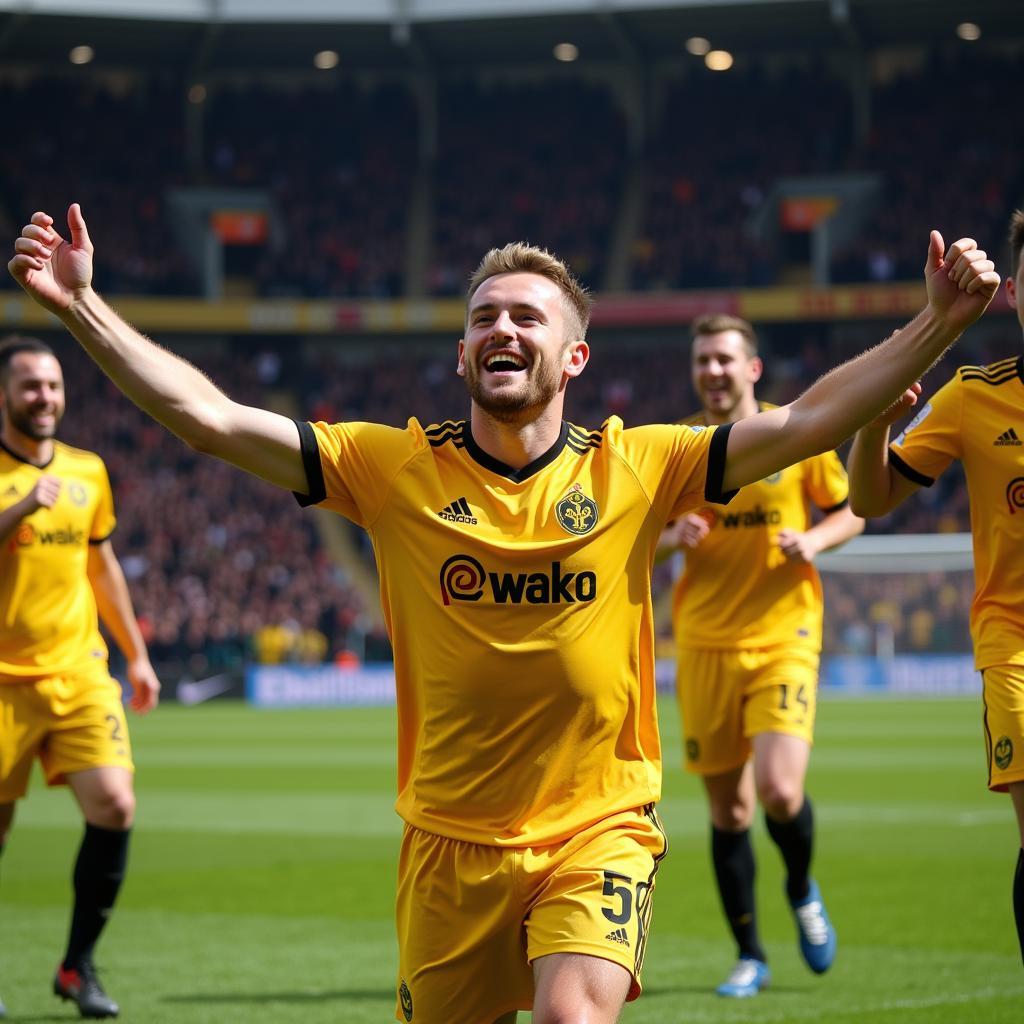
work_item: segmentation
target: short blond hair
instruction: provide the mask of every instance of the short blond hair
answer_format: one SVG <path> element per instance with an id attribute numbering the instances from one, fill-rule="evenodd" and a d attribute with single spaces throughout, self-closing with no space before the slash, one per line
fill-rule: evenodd
<path id="1" fill-rule="evenodd" d="M 487 252 L 470 278 L 467 294 L 467 310 L 474 294 L 485 281 L 494 276 L 511 273 L 532 273 L 543 277 L 558 285 L 577 336 L 566 339 L 570 341 L 583 341 L 589 324 L 593 300 L 586 288 L 582 286 L 564 262 L 547 250 L 524 242 L 512 242 L 501 248 L 493 248 Z"/>
<path id="2" fill-rule="evenodd" d="M 740 334 L 744 340 L 744 344 L 748 357 L 752 358 L 758 355 L 758 345 L 756 333 L 749 322 L 739 317 L 721 313 L 699 315 L 692 323 L 690 333 L 692 342 L 699 337 L 716 334 L 732 330 Z"/>

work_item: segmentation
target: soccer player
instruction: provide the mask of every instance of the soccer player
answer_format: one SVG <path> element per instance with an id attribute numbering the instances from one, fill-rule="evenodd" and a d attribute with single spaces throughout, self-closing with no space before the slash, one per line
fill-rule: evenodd
<path id="1" fill-rule="evenodd" d="M 970 618 L 976 668 L 981 672 L 989 790 L 1010 793 L 1022 841 L 1011 894 L 1020 949 L 1024 959 L 1024 357 L 1018 355 L 984 366 L 963 366 L 922 408 L 898 438 L 889 442 L 890 427 L 905 411 L 916 404 L 921 388 L 915 384 L 898 402 L 857 433 L 850 457 L 851 503 L 864 516 L 884 515 L 921 487 L 931 486 L 956 458 L 962 462 L 967 480 L 974 555 L 975 591 Z M 1024 211 L 1017 210 L 1010 222 L 1011 272 L 1005 283 L 1007 297 L 1024 329 Z"/>
<path id="2" fill-rule="evenodd" d="M 141 336 L 114 313 L 91 289 L 92 247 L 80 207 L 69 208 L 70 241 L 62 240 L 48 214 L 36 212 L 17 240 L 9 269 L 28 294 L 56 314 L 123 392 L 185 441 L 365 526 L 374 541 L 386 619 L 395 651 L 398 710 L 398 811 L 406 823 L 399 865 L 397 912 L 399 943 L 396 1019 L 424 1024 L 506 1024 L 531 1006 L 536 1024 L 611 1024 L 638 990 L 656 872 L 666 845 L 653 805 L 660 795 L 661 761 L 656 721 L 650 569 L 664 523 L 838 443 L 896 398 L 984 309 L 1000 282 L 984 252 L 965 238 L 946 251 L 937 232 L 929 242 L 929 307 L 892 340 L 825 377 L 792 405 L 715 428 L 662 425 L 625 430 L 615 417 L 595 431 L 562 421 L 565 387 L 585 370 L 590 299 L 562 263 L 544 251 L 518 243 L 488 252 L 470 282 L 464 335 L 458 344 L 457 369 L 468 385 L 471 416 L 424 427 L 413 418 L 403 430 L 370 423 L 305 423 L 233 402 L 193 367 Z"/>
<path id="3" fill-rule="evenodd" d="M 132 758 L 119 685 L 108 673 L 107 648 L 97 626 L 100 617 L 125 655 L 133 709 L 144 714 L 157 704 L 159 687 L 134 615 L 125 579 L 109 538 L 116 526 L 111 491 L 104 464 L 98 456 L 54 439 L 66 405 L 61 365 L 47 344 L 32 338 L 11 338 L 0 345 L 0 739 L 0 853 L 10 832 L 16 801 L 26 795 L 33 759 L 39 757 L 48 785 L 69 785 L 82 812 L 86 826 L 74 869 L 74 902 L 67 948 L 53 981 L 54 994 L 75 1002 L 83 1018 L 117 1017 L 118 1007 L 99 984 L 93 964 L 93 950 L 112 909 L 124 875 L 135 803 Z"/>
<path id="4" fill-rule="evenodd" d="M 787 870 L 786 893 L 796 919 L 802 956 L 817 974 L 829 969 L 835 955 L 836 938 L 818 888 L 809 873 L 814 835 L 813 808 L 803 789 L 813 732 L 823 611 L 821 582 L 812 562 L 816 554 L 842 543 L 863 531 L 863 521 L 849 510 L 847 476 L 835 451 L 826 451 L 743 487 L 726 509 L 704 508 L 681 517 L 664 531 L 660 552 L 683 551 L 686 563 L 674 589 L 673 626 L 678 648 L 677 690 L 682 718 L 686 769 L 702 777 L 709 802 L 712 858 L 722 906 L 738 947 L 738 962 L 717 991 L 727 997 L 755 996 L 770 980 L 767 958 L 758 934 L 754 894 L 755 860 L 749 834 L 758 797 L 764 808 L 768 832 L 780 850 Z M 686 422 L 704 426 L 737 423 L 768 407 L 755 398 L 755 385 L 764 371 L 752 325 L 737 317 L 715 314 L 698 318 L 692 326 L 691 374 L 703 410 Z M 813 524 L 811 504 L 824 514 Z"/>

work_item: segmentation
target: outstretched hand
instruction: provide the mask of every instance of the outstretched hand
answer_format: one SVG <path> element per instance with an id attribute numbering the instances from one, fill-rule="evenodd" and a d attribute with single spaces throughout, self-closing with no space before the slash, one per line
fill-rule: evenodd
<path id="1" fill-rule="evenodd" d="M 15 255 L 7 265 L 10 273 L 26 292 L 43 307 L 57 314 L 70 308 L 79 296 L 89 288 L 93 271 L 93 247 L 80 207 L 77 203 L 70 206 L 67 217 L 71 241 L 65 240 L 54 227 L 54 219 L 44 212 L 36 212 L 15 242 Z"/>
<path id="2" fill-rule="evenodd" d="M 986 252 L 980 249 L 974 239 L 961 238 L 945 250 L 942 235 L 934 229 L 930 236 L 925 275 L 929 306 L 944 322 L 959 333 L 980 317 L 998 290 L 1001 280 Z"/>

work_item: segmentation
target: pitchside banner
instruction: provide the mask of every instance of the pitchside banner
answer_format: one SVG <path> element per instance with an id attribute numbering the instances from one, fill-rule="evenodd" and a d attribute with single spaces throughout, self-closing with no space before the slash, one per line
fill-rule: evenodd
<path id="1" fill-rule="evenodd" d="M 824 658 L 820 683 L 826 693 L 861 695 L 932 696 L 981 694 L 980 678 L 969 655 L 901 655 L 885 660 L 861 656 L 840 656 Z M 353 668 L 333 666 L 251 666 L 246 673 L 245 687 L 248 703 L 267 708 L 386 705 L 394 703 L 395 687 L 393 667 L 389 662 Z M 657 664 L 658 691 L 670 692 L 674 689 L 675 665 L 671 659 L 660 659 Z"/>
<path id="2" fill-rule="evenodd" d="M 356 668 L 345 668 L 333 665 L 311 666 L 252 666 L 247 669 L 245 684 L 247 702 L 260 707 L 303 707 L 385 705 L 395 703 L 395 680 L 392 663 L 366 665 Z"/>

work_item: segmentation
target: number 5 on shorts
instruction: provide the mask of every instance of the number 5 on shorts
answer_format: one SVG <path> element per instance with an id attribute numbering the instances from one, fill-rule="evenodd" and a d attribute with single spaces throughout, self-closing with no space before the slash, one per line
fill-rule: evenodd
<path id="1" fill-rule="evenodd" d="M 633 899 L 631 889 L 627 887 L 632 884 L 632 878 L 614 872 L 604 871 L 603 895 L 611 897 L 618 897 L 621 901 L 621 906 L 618 912 L 608 908 L 603 908 L 602 913 L 612 924 L 621 925 L 629 921 L 632 913 Z M 615 882 L 624 882 L 626 885 L 616 885 Z"/>

